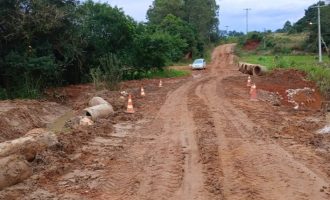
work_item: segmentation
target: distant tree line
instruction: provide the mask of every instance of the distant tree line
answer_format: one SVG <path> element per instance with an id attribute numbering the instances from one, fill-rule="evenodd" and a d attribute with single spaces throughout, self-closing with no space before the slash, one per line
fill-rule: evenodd
<path id="1" fill-rule="evenodd" d="M 308 41 L 307 39 L 305 46 L 305 49 L 309 51 L 315 51 L 317 50 L 318 36 L 318 11 L 316 7 L 319 4 L 313 4 L 306 10 L 305 11 L 305 15 L 299 20 L 295 23 L 292 24 L 290 21 L 285 22 L 285 23 L 282 29 L 277 30 L 276 32 L 280 32 L 292 34 L 295 33 L 302 33 L 304 32 L 309 33 Z M 324 6 L 320 8 L 321 14 L 321 26 L 322 38 L 325 44 L 328 46 L 330 45 L 330 1 L 326 0 L 328 1 L 321 1 L 319 5 Z M 325 47 L 324 44 L 323 47 Z"/>
<path id="2" fill-rule="evenodd" d="M 90 0 L 80 3 L 76 0 L 0 0 L 0 98 L 37 97 L 43 89 L 48 87 L 88 82 L 99 74 L 117 74 L 121 77 L 129 76 L 123 72 L 128 69 L 140 72 L 144 72 L 156 68 L 161 68 L 166 65 L 180 60 L 186 55 L 193 57 L 203 56 L 204 50 L 207 45 L 219 39 L 218 20 L 218 6 L 214 0 L 155 0 L 148 10 L 146 23 L 138 23 L 124 13 L 122 9 L 102 3 L 96 3 Z M 116 69 L 123 73 L 116 73 L 111 66 L 116 64 Z"/>

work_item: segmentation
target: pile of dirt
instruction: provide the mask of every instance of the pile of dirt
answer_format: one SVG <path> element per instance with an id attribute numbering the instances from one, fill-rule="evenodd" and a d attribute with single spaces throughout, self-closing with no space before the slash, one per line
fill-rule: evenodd
<path id="1" fill-rule="evenodd" d="M 1 109 L 0 113 L 4 113 L 10 109 L 25 108 L 17 110 L 17 115 L 21 116 L 29 114 L 28 118 L 37 119 L 24 122 L 25 130 L 36 127 L 45 127 L 43 123 L 38 124 L 40 116 L 52 116 L 49 121 L 57 121 L 58 117 L 62 118 L 61 107 L 65 108 L 70 107 L 74 110 L 72 119 L 67 121 L 65 127 L 57 130 L 57 134 L 59 143 L 53 147 L 43 152 L 39 153 L 31 163 L 34 175 L 25 181 L 17 185 L 5 189 L 0 192 L 0 199 L 24 199 L 23 196 L 27 196 L 26 199 L 80 199 L 67 196 L 74 193 L 84 197 L 89 196 L 92 200 L 93 190 L 97 191 L 102 188 L 96 188 L 86 193 L 86 188 L 95 188 L 86 185 L 86 181 L 90 184 L 94 184 L 94 178 L 97 182 L 96 185 L 102 185 L 102 177 L 96 180 L 94 176 L 103 177 L 104 171 L 121 157 L 126 154 L 126 150 L 125 146 L 131 146 L 131 141 L 136 139 L 130 138 L 114 133 L 114 125 L 124 123 L 133 124 L 138 122 L 143 117 L 147 119 L 153 118 L 165 100 L 168 92 L 180 86 L 181 82 L 187 80 L 187 78 L 178 78 L 174 79 L 162 79 L 163 83 L 163 88 L 158 87 L 159 80 L 144 80 L 123 82 L 120 86 L 120 90 L 116 91 L 102 90 L 97 91 L 91 84 L 71 86 L 49 90 L 47 100 L 43 101 L 10 101 L 7 106 L 8 110 Z M 115 111 L 114 115 L 104 119 L 100 119 L 95 122 L 93 126 L 86 126 L 84 127 L 76 125 L 75 118 L 80 115 L 83 115 L 82 110 L 87 107 L 90 99 L 95 96 L 99 96 L 111 103 Z M 129 114 L 125 113 L 127 104 L 127 96 L 120 93 L 124 91 L 132 95 L 135 114 Z M 141 98 L 140 91 L 140 86 L 144 86 L 146 96 Z M 9 127 L 8 120 L 2 120 L 4 127 Z M 13 135 L 13 128 L 6 128 L 8 134 Z M 49 101 L 54 101 L 64 104 L 62 105 Z M 101 174 L 92 174 L 91 178 L 89 172 Z M 69 175 L 73 173 L 74 179 Z M 5 104 L 6 100 L 0 103 Z M 57 113 L 56 117 L 52 114 Z M 19 137 L 19 134 L 14 137 Z M 79 174 L 81 171 L 83 175 Z"/>
<path id="2" fill-rule="evenodd" d="M 78 85 L 71 85 L 63 87 L 54 88 L 50 88 L 45 91 L 45 95 L 48 101 L 50 101 L 57 102 L 61 104 L 65 104 L 70 106 L 75 102 L 80 101 L 84 96 L 86 94 L 95 92 L 95 87 L 91 84 L 82 84 Z"/>
<path id="3" fill-rule="evenodd" d="M 275 70 L 270 73 L 260 77 L 253 77 L 252 81 L 256 83 L 258 89 L 267 91 L 278 94 L 281 100 L 281 104 L 284 105 L 294 107 L 299 105 L 299 109 L 313 109 L 317 110 L 321 108 L 321 103 L 324 99 L 314 83 L 306 79 L 306 74 L 300 71 L 291 69 L 290 70 L 286 70 L 278 69 L 280 70 Z"/>
<path id="4" fill-rule="evenodd" d="M 1 142 L 8 140 L 17 138 L 23 135 L 30 130 L 34 128 L 41 128 L 45 127 L 54 120 L 70 110 L 68 107 L 59 104 L 54 102 L 50 102 L 33 100 L 8 100 L 6 101 L 1 101 L 0 104 L 0 141 Z"/>
<path id="5" fill-rule="evenodd" d="M 316 153 L 321 159 L 317 161 L 324 166 L 329 166 L 330 138 L 330 134 L 326 133 L 318 133 L 328 124 L 324 114 L 320 111 L 321 103 L 324 99 L 316 86 L 316 84 L 306 79 L 306 74 L 296 70 L 287 70 L 279 69 L 260 77 L 252 76 L 252 82 L 257 84 L 259 103 L 249 101 L 249 89 L 246 85 L 247 77 L 246 75 L 231 76 L 223 80 L 226 95 L 234 105 L 244 111 L 252 121 L 260 126 L 255 129 L 260 138 L 273 138 L 289 150 L 293 147 L 309 148 L 314 149 Z M 299 106 L 298 109 L 293 109 L 297 106 L 291 101 L 297 102 Z M 328 170 L 326 172 L 330 177 L 330 171 Z"/>
<path id="6" fill-rule="evenodd" d="M 245 42 L 243 49 L 244 47 L 244 50 L 252 51 L 257 49 L 259 47 L 260 43 L 260 41 L 254 40 L 248 40 L 247 42 L 246 40 L 246 44 Z"/>

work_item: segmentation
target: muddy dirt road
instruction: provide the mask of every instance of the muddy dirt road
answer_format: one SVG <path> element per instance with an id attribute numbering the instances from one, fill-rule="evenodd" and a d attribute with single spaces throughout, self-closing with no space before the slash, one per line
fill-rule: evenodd
<path id="1" fill-rule="evenodd" d="M 10 188 L 0 193 L 0 198 L 11 199 L 101 199 L 146 200 L 173 199 L 177 200 L 254 199 L 294 200 L 299 199 L 330 199 L 330 162 L 327 156 L 320 156 L 308 145 L 284 138 L 282 143 L 272 137 L 274 126 L 270 121 L 277 113 L 263 102 L 236 103 L 240 98 L 236 95 L 241 92 L 244 98 L 249 96 L 233 85 L 239 79 L 245 80 L 247 76 L 239 74 L 234 64 L 233 45 L 224 45 L 215 49 L 212 55 L 212 60 L 206 71 L 194 71 L 192 77 L 182 80 L 166 92 L 165 100 L 157 106 L 152 105 L 154 96 L 144 102 L 145 106 L 143 116 L 137 120 L 115 123 L 113 129 L 106 121 L 84 132 L 85 139 L 70 155 L 61 157 L 62 166 L 52 166 L 51 162 L 46 166 L 54 169 L 34 176 L 26 182 Z M 251 114 L 251 108 L 262 113 L 256 116 Z M 72 140 L 82 136 L 74 132 Z"/>
<path id="2" fill-rule="evenodd" d="M 188 81 L 175 90 L 169 93 L 164 103 L 154 119 L 150 122 L 145 124 L 144 128 L 136 132 L 138 138 L 149 139 L 149 141 L 134 144 L 129 155 L 136 158 L 133 169 L 122 168 L 123 172 L 128 180 L 134 175 L 135 179 L 133 188 L 131 183 L 123 183 L 118 187 L 113 187 L 98 197 L 105 199 L 223 199 L 328 199 L 330 195 L 320 191 L 329 187 L 329 177 L 324 174 L 324 170 L 316 168 L 311 169 L 303 163 L 297 160 L 287 151 L 278 144 L 270 140 L 259 138 L 256 134 L 256 125 L 241 111 L 231 104 L 224 93 L 223 79 L 237 73 L 236 69 L 233 65 L 233 45 L 226 45 L 216 48 L 212 56 L 212 62 L 208 67 L 208 72 L 195 75 L 193 79 Z M 121 179 L 119 175 L 116 180 Z M 135 173 L 130 173 L 135 169 Z"/>

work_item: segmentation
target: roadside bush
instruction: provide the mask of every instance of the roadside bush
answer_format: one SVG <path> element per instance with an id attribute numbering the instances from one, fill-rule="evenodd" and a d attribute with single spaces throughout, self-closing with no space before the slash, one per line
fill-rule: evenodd
<path id="1" fill-rule="evenodd" d="M 264 37 L 262 33 L 258 32 L 249 32 L 247 36 L 247 40 L 260 41 L 262 41 L 263 37 Z"/>
<path id="2" fill-rule="evenodd" d="M 279 45 L 275 45 L 273 49 L 273 53 L 280 54 L 290 54 L 290 52 L 293 51 L 289 48 L 284 46 Z"/>
<path id="3" fill-rule="evenodd" d="M 50 85 L 56 84 L 58 82 L 56 79 L 59 72 L 60 68 L 55 62 L 54 58 L 50 56 L 43 56 L 37 57 L 33 52 L 29 53 L 10 52 L 5 58 L 6 66 L 5 72 L 8 86 L 7 87 L 7 96 L 10 98 L 18 97 L 19 98 L 40 98 L 41 90 Z"/>
<path id="4" fill-rule="evenodd" d="M 103 79 L 106 85 L 106 87 L 112 90 L 115 89 L 117 89 L 118 84 L 122 79 L 123 75 L 122 66 L 121 62 L 117 59 L 116 55 L 110 53 L 105 55 L 99 59 L 100 65 L 101 65 L 100 68 L 102 71 L 103 75 Z"/>
<path id="5" fill-rule="evenodd" d="M 3 100 L 8 98 L 7 92 L 5 88 L 1 88 L 0 86 L 0 100 Z"/>
<path id="6" fill-rule="evenodd" d="M 100 67 L 96 67 L 98 68 L 92 68 L 90 71 L 90 75 L 92 79 L 94 86 L 96 89 L 100 89 L 103 84 L 103 75 L 101 70 Z"/>

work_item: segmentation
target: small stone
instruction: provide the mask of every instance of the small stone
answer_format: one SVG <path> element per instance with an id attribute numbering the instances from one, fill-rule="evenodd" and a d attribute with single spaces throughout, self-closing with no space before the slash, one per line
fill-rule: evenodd
<path id="1" fill-rule="evenodd" d="M 80 120 L 79 124 L 82 126 L 92 126 L 94 123 L 89 117 L 85 116 L 86 117 L 82 117 Z"/>

